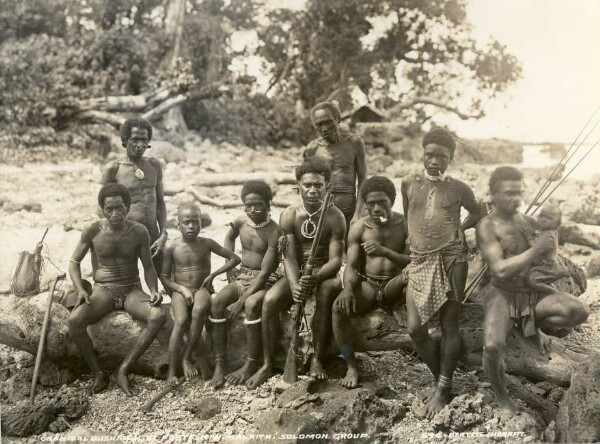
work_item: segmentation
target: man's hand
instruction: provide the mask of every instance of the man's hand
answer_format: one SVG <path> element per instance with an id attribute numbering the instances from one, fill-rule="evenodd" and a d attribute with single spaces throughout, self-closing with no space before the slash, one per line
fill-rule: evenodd
<path id="1" fill-rule="evenodd" d="M 151 245 L 150 249 L 152 253 L 152 257 L 154 257 L 160 253 L 162 251 L 163 251 L 166 244 L 168 238 L 166 232 L 165 232 Z"/>
<path id="2" fill-rule="evenodd" d="M 163 298 L 161 293 L 157 291 L 156 292 L 152 292 L 150 301 L 150 305 L 153 307 L 157 307 L 161 305 L 162 301 Z"/>
<path id="3" fill-rule="evenodd" d="M 376 241 L 372 240 L 370 240 L 361 244 L 366 253 L 370 256 L 385 256 L 386 248 L 384 247 Z"/>
<path id="4" fill-rule="evenodd" d="M 185 287 L 184 287 L 181 292 L 182 295 L 189 306 L 193 306 L 194 298 L 193 294 L 191 290 Z"/>
<path id="5" fill-rule="evenodd" d="M 210 294 L 215 293 L 215 291 L 213 285 L 214 276 L 210 273 L 205 279 L 202 284 L 200 288 L 200 289 L 205 288 L 209 291 Z"/>
<path id="6" fill-rule="evenodd" d="M 302 276 L 299 280 L 299 285 L 303 290 L 303 291 L 308 293 L 308 294 L 312 293 L 312 292 L 317 285 L 317 278 L 316 276 L 311 274 L 312 275 Z"/>
<path id="7" fill-rule="evenodd" d="M 90 304 L 90 297 L 87 292 L 83 289 L 78 291 L 77 295 L 77 299 L 75 307 L 77 307 L 83 303 L 84 301 L 86 304 Z"/>
<path id="8" fill-rule="evenodd" d="M 234 268 L 232 269 L 227 271 L 226 274 L 228 283 L 231 283 L 235 281 L 239 275 L 240 274 L 240 270 L 238 268 Z"/>
<path id="9" fill-rule="evenodd" d="M 244 307 L 244 302 L 239 300 L 234 303 L 228 306 L 225 311 L 225 317 L 230 320 L 235 319 L 242 311 Z"/>
<path id="10" fill-rule="evenodd" d="M 538 255 L 540 255 L 552 250 L 554 248 L 556 241 L 557 234 L 555 230 L 541 233 L 534 239 L 532 247 Z"/>
<path id="11" fill-rule="evenodd" d="M 352 292 L 344 292 L 335 300 L 334 305 L 334 309 L 335 309 L 343 314 L 350 316 L 356 312 L 356 298 Z"/>
<path id="12" fill-rule="evenodd" d="M 293 290 L 292 293 L 292 297 L 295 302 L 305 302 L 308 298 L 310 295 L 310 293 L 305 292 L 301 286 L 297 285 Z"/>

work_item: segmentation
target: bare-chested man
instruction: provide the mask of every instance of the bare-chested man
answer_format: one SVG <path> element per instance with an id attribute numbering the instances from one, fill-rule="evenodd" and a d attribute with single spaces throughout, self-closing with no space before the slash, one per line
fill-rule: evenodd
<path id="1" fill-rule="evenodd" d="M 241 196 L 246 215 L 238 217 L 231 223 L 224 242 L 225 247 L 235 251 L 235 240 L 239 236 L 242 247 L 242 263 L 240 268 L 230 275 L 230 284 L 214 297 L 211 306 L 211 315 L 213 319 L 212 344 L 216 362 L 215 372 L 211 384 L 216 388 L 223 386 L 225 379 L 232 384 L 244 384 L 260 365 L 259 360 L 262 354 L 261 329 L 261 316 L 262 304 L 266 291 L 283 276 L 276 272 L 278 263 L 277 245 L 280 234 L 279 225 L 270 218 L 270 206 L 272 198 L 272 192 L 268 184 L 263 181 L 249 181 L 242 186 Z M 225 377 L 226 363 L 226 325 L 223 321 L 235 319 L 243 310 L 245 311 L 245 323 L 247 330 L 248 356 L 245 363 L 241 368 Z"/>
<path id="2" fill-rule="evenodd" d="M 93 344 L 86 330 L 88 326 L 97 322 L 113 310 L 126 310 L 134 319 L 146 322 L 146 326 L 118 370 L 116 380 L 128 397 L 133 395 L 127 376 L 131 366 L 145 351 L 161 329 L 166 319 L 166 311 L 160 306 L 162 299 L 157 286 L 157 276 L 152 263 L 150 252 L 150 239 L 147 229 L 142 225 L 126 218 L 130 205 L 130 196 L 127 189 L 117 184 L 107 184 L 102 187 L 98 196 L 98 202 L 105 218 L 94 223 L 83 230 L 80 240 L 75 249 L 69 267 L 69 274 L 78 294 L 77 306 L 70 315 L 68 322 L 70 335 L 82 354 L 84 359 L 94 374 L 92 390 L 95 394 L 104 389 L 109 383 L 108 377 L 100 368 Z M 81 275 L 80 263 L 90 249 L 92 253 L 93 276 L 95 282 L 91 296 L 85 291 Z M 138 257 L 143 264 L 145 281 L 151 293 L 151 297 L 142 291 L 138 268 Z"/>
<path id="3" fill-rule="evenodd" d="M 117 183 L 126 187 L 131 195 L 131 207 L 128 218 L 144 225 L 150 234 L 151 242 L 151 249 L 155 270 L 159 273 L 161 269 L 162 255 L 167 239 L 166 222 L 167 215 L 163 192 L 162 171 L 159 160 L 142 156 L 149 147 L 149 143 L 152 137 L 152 127 L 145 119 L 129 119 L 123 123 L 120 129 L 120 134 L 123 146 L 126 150 L 126 156 L 114 161 L 109 162 L 104 169 L 101 184 L 112 183 Z"/>
<path id="4" fill-rule="evenodd" d="M 535 220 L 535 236 L 551 231 L 555 234 L 554 238 L 555 240 L 553 248 L 541 257 L 535 259 L 526 277 L 527 283 L 532 289 L 541 293 L 553 293 L 557 291 L 551 283 L 557 280 L 569 276 L 568 268 L 558 262 L 558 229 L 561 225 L 562 213 L 559 206 L 550 204 L 541 208 Z"/>
<path id="5" fill-rule="evenodd" d="M 169 344 L 170 363 L 167 382 L 174 385 L 177 381 L 176 375 L 183 335 L 189 324 L 189 334 L 181 363 L 185 377 L 189 379 L 194 377 L 199 373 L 192 361 L 192 356 L 204 326 L 206 316 L 210 309 L 211 295 L 214 291 L 212 283 L 215 277 L 232 269 L 241 262 L 239 257 L 213 240 L 199 236 L 201 228 L 201 216 L 199 206 L 189 202 L 178 207 L 178 221 L 181 237 L 168 245 L 165 251 L 161 279 L 165 288 L 171 292 L 174 325 Z M 211 253 L 226 259 L 225 265 L 211 273 Z M 199 364 L 203 377 L 208 374 L 205 356 L 200 356 Z M 191 311 L 191 326 L 189 323 Z"/>
<path id="6" fill-rule="evenodd" d="M 278 339 L 279 313 L 290 306 L 294 300 L 306 300 L 316 290 L 316 305 L 312 323 L 314 354 L 311 361 L 310 376 L 321 380 L 327 377 L 323 367 L 323 359 L 331 334 L 331 309 L 334 301 L 341 289 L 341 281 L 337 274 L 341 268 L 346 224 L 342 212 L 334 206 L 329 209 L 325 223 L 322 237 L 315 256 L 313 274 L 309 276 L 300 276 L 310 252 L 327 187 L 331 177 L 331 171 L 326 162 L 317 157 L 310 157 L 297 167 L 295 172 L 301 198 L 301 203 L 290 206 L 283 211 L 280 218 L 280 226 L 283 233 L 282 246 L 284 267 L 286 279 L 282 279 L 266 292 L 262 310 L 263 365 L 247 382 L 247 386 L 252 389 L 266 381 L 273 373 L 275 347 Z"/>
<path id="7" fill-rule="evenodd" d="M 320 137 L 309 143 L 303 154 L 304 159 L 313 156 L 320 157 L 328 163 L 331 170 L 331 184 L 332 190 L 335 194 L 334 199 L 335 204 L 342 212 L 346 220 L 348 230 L 350 222 L 362 217 L 364 205 L 361 197 L 357 195 L 357 191 L 367 177 L 366 157 L 364 144 L 361 138 L 355 135 L 343 132 L 340 128 L 341 117 L 338 105 L 333 102 L 323 102 L 314 106 L 311 111 L 312 122 Z"/>
<path id="8" fill-rule="evenodd" d="M 486 295 L 485 307 L 483 367 L 496 394 L 499 405 L 504 414 L 513 415 L 517 409 L 507 393 L 504 381 L 504 351 L 507 337 L 516 324 L 524 336 L 534 339 L 541 353 L 547 353 L 550 348 L 550 340 L 540 329 L 552 331 L 576 326 L 585 321 L 589 314 L 589 308 L 572 295 L 558 292 L 540 295 L 528 286 L 525 277 L 533 262 L 555 248 L 556 232 L 552 230 L 539 234 L 529 245 L 528 238 L 534 227 L 533 219 L 518 212 L 523 197 L 523 178 L 521 173 L 513 167 L 499 167 L 491 175 L 489 185 L 495 210 L 481 220 L 477 229 L 477 244 L 492 274 L 491 286 Z"/>
<path id="9" fill-rule="evenodd" d="M 459 314 L 464 292 L 468 268 L 467 260 L 463 248 L 464 230 L 475 226 L 479 219 L 479 206 L 472 190 L 468 185 L 447 175 L 446 171 L 453 158 L 456 144 L 451 134 L 444 129 L 435 129 L 424 135 L 423 142 L 424 173 L 404 177 L 402 181 L 402 192 L 404 211 L 407 222 L 411 257 L 406 300 L 408 331 L 420 356 L 424 360 L 436 380 L 436 386 L 426 405 L 426 418 L 432 418 L 451 400 L 451 382 L 460 349 Z M 439 348 L 428 332 L 427 321 L 439 310 L 442 338 Z M 461 223 L 461 208 L 468 209 L 469 216 Z"/>
<path id="10" fill-rule="evenodd" d="M 350 316 L 363 314 L 376 304 L 389 308 L 401 301 L 407 281 L 401 272 L 410 261 L 410 256 L 404 253 L 406 241 L 406 232 L 402 215 L 391 211 L 396 195 L 394 184 L 387 177 L 373 176 L 364 182 L 360 191 L 369 215 L 364 217 L 351 226 L 348 238 L 347 261 L 344 273 L 344 289 L 335 301 L 333 309 L 333 328 L 340 351 L 348 366 L 347 373 L 340 385 L 349 388 L 358 387 L 359 375 L 357 363 L 355 359 L 353 343 L 353 331 L 350 321 Z"/>

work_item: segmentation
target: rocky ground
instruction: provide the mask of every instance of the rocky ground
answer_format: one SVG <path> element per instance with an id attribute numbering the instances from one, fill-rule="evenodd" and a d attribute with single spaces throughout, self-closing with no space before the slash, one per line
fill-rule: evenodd
<path id="1" fill-rule="evenodd" d="M 118 435 L 123 441 L 148 442 L 239 442 L 243 439 L 262 443 L 264 436 L 292 428 L 296 423 L 305 425 L 306 433 L 321 433 L 308 427 L 316 417 L 341 434 L 357 433 L 350 437 L 329 435 L 328 439 L 352 442 L 485 442 L 494 441 L 521 442 L 545 442 L 554 440 L 552 425 L 548 429 L 540 415 L 518 400 L 523 413 L 506 422 L 497 416 L 489 386 L 479 367 L 460 367 L 455 378 L 455 400 L 432 421 L 424 420 L 421 393 L 433 382 L 426 367 L 415 355 L 395 351 L 362 353 L 359 357 L 365 376 L 363 388 L 349 392 L 339 388 L 335 379 L 343 376 L 344 364 L 335 360 L 329 369 L 334 379 L 325 384 L 316 384 L 304 379 L 294 388 L 285 390 L 278 375 L 254 392 L 228 385 L 217 391 L 204 388 L 203 382 L 188 383 L 163 399 L 149 415 L 138 410 L 164 382 L 141 376 L 132 378 L 139 395 L 127 399 L 113 383 L 107 391 L 90 397 L 87 413 L 78 419 L 65 419 L 61 434 L 46 433 L 31 438 L 13 439 L 7 442 L 37 442 L 83 434 Z M 96 201 L 100 164 L 90 161 L 26 164 L 21 167 L 0 166 L 0 205 L 1 231 L 0 290 L 8 290 L 10 277 L 20 251 L 33 249 L 46 228 L 51 228 L 45 240 L 46 268 L 41 282 L 47 282 L 61 270 L 66 270 L 69 257 L 83 226 L 97 218 Z M 205 142 L 193 152 L 154 142 L 155 154 L 165 160 L 165 184 L 171 239 L 177 235 L 174 211 L 178 203 L 194 198 L 185 191 L 204 173 L 264 171 L 290 172 L 300 152 L 297 148 L 250 150 L 223 143 L 217 147 Z M 565 225 L 572 227 L 569 240 L 562 248 L 563 253 L 584 269 L 592 259 L 589 273 L 597 269 L 597 253 L 600 237 L 599 227 L 574 223 L 591 221 L 581 217 L 581 205 L 597 205 L 597 184 L 568 180 L 556 194 L 565 209 Z M 34 356 L 0 345 L 0 401 L 5 407 L 26 397 Z M 573 345 L 597 348 L 600 339 L 599 280 L 595 277 L 588 280 L 588 290 L 581 297 L 593 307 L 589 321 L 571 333 L 566 340 Z M 471 184 L 481 198 L 485 198 L 488 178 L 493 165 L 462 164 L 454 167 L 451 173 Z M 420 169 L 418 163 L 392 162 L 381 152 L 370 153 L 371 171 L 388 175 L 398 184 L 403 175 Z M 240 210 L 202 206 L 213 222 L 202 233 L 221 241 L 226 230 L 225 226 Z M 521 382 L 538 395 L 555 403 L 561 400 L 566 389 L 520 378 Z M 206 196 L 230 201 L 238 199 L 240 185 L 199 189 Z M 536 190 L 547 172 L 532 169 L 525 177 L 531 195 Z M 275 185 L 277 200 L 291 202 L 296 198 L 291 185 Z M 63 390 L 80 393 L 89 385 L 86 374 L 64 386 Z M 56 392 L 56 388 L 41 387 L 37 399 Z M 519 432 L 519 436 L 492 436 L 496 432 Z M 460 432 L 487 435 L 464 437 L 451 434 Z M 82 273 L 89 275 L 92 266 L 85 262 Z M 281 208 L 273 208 L 273 217 L 277 219 Z M 288 408 L 282 409 L 284 399 Z"/>

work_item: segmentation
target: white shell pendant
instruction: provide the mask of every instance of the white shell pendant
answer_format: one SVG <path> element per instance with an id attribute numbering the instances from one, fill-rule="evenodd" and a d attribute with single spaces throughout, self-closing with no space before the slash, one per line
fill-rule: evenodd
<path id="1" fill-rule="evenodd" d="M 144 172 L 139 168 L 136 168 L 134 172 L 135 175 L 137 179 L 142 180 L 145 178 Z"/>

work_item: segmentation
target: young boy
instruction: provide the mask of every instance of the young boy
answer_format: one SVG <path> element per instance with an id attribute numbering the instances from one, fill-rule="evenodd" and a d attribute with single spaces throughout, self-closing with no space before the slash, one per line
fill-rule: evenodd
<path id="1" fill-rule="evenodd" d="M 463 298 L 468 268 L 466 257 L 463 251 L 464 230 L 475 226 L 479 219 L 479 206 L 472 190 L 468 185 L 447 175 L 446 171 L 453 158 L 456 145 L 453 136 L 444 129 L 434 129 L 425 135 L 422 142 L 424 166 L 423 173 L 404 177 L 401 186 L 405 218 L 407 222 L 411 259 L 406 301 L 407 306 L 408 330 L 418 352 L 429 368 L 436 380 L 436 385 L 426 407 L 426 415 L 430 420 L 450 401 L 451 381 L 460 348 L 460 341 L 458 320 L 461 302 Z M 439 310 L 442 336 L 440 348 L 429 335 L 426 323 Z M 461 224 L 460 209 L 465 208 L 470 215 Z"/>
<path id="2" fill-rule="evenodd" d="M 237 218 L 229 224 L 231 228 L 226 235 L 224 244 L 227 249 L 235 251 L 235 240 L 239 236 L 242 247 L 242 264 L 235 276 L 230 276 L 230 283 L 213 300 L 211 306 L 212 342 L 216 363 L 211 385 L 216 388 L 222 386 L 226 380 L 234 385 L 244 383 L 258 368 L 261 355 L 261 317 L 262 301 L 267 290 L 283 276 L 275 272 L 278 263 L 277 252 L 277 244 L 280 233 L 279 225 L 271 219 L 269 213 L 272 194 L 270 187 L 263 181 L 247 181 L 242 188 L 241 197 L 246 215 Z M 235 372 L 225 377 L 226 359 L 226 320 L 235 319 L 243 310 L 245 311 L 248 343 L 248 355 L 245 365 Z"/>
<path id="3" fill-rule="evenodd" d="M 210 294 L 214 292 L 212 283 L 215 277 L 232 269 L 241 262 L 240 258 L 231 251 L 222 247 L 211 239 L 198 236 L 201 228 L 199 207 L 194 204 L 185 204 L 178 207 L 178 223 L 182 237 L 168 245 L 165 251 L 161 279 L 165 288 L 171 292 L 174 325 L 169 344 L 170 361 L 167 382 L 171 384 L 176 384 L 177 363 L 180 357 L 182 338 L 188 324 L 191 310 L 191 324 L 187 343 L 181 363 L 185 377 L 189 379 L 194 377 L 199 373 L 190 359 L 202 331 L 205 319 L 210 303 Z M 215 272 L 211 274 L 211 252 L 226 259 L 225 264 Z"/>
<path id="4" fill-rule="evenodd" d="M 543 294 L 548 293 L 555 293 L 556 289 L 550 284 L 559 279 L 569 276 L 568 269 L 558 262 L 558 235 L 557 231 L 561 224 L 562 213 L 559 207 L 555 205 L 546 205 L 542 207 L 535 221 L 535 236 L 546 233 L 554 234 L 554 241 L 553 248 L 541 257 L 532 262 L 532 266 L 526 276 L 527 283 L 530 288 Z"/>

